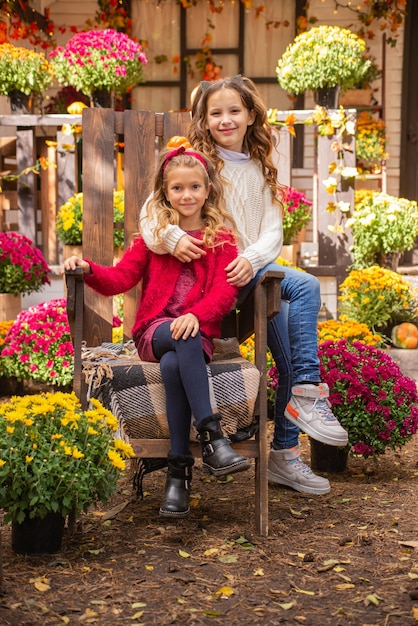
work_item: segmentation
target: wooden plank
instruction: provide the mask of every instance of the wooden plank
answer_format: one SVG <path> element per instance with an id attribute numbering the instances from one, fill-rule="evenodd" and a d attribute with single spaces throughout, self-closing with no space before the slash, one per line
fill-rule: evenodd
<path id="1" fill-rule="evenodd" d="M 170 138 L 176 135 L 187 136 L 190 124 L 190 112 L 171 112 L 164 115 L 164 128 L 163 143 L 165 146 Z"/>
<path id="2" fill-rule="evenodd" d="M 0 115 L 0 126 L 11 127 L 20 127 L 18 126 L 29 128 L 29 127 L 46 126 L 58 127 L 67 124 L 80 124 L 82 120 L 82 115 L 61 114 L 39 115 L 31 115 Z"/>
<path id="3" fill-rule="evenodd" d="M 126 111 L 124 115 L 125 173 L 125 247 L 130 243 L 133 234 L 138 232 L 140 211 L 151 191 L 155 170 L 155 113 L 148 111 Z M 131 331 L 134 321 L 140 293 L 140 285 L 126 293 L 124 299 L 124 332 L 125 338 L 131 338 Z"/>
<path id="4" fill-rule="evenodd" d="M 78 267 L 76 270 L 66 272 L 67 306 L 67 312 L 72 340 L 74 347 L 74 366 L 73 389 L 82 404 L 83 408 L 87 408 L 87 394 L 86 383 L 82 371 L 82 343 L 84 336 L 84 319 L 83 315 L 84 309 L 84 285 L 82 268 Z"/>
<path id="5" fill-rule="evenodd" d="M 20 176 L 17 184 L 18 194 L 18 214 L 19 232 L 28 237 L 37 245 L 36 232 L 36 191 L 35 174 L 30 173 Z M 16 155 L 17 161 L 17 171 L 21 172 L 25 169 L 33 166 L 36 161 L 36 154 L 34 136 L 34 129 L 29 127 L 17 127 L 17 134 Z"/>
<path id="6" fill-rule="evenodd" d="M 114 111 L 110 109 L 84 109 L 83 114 L 83 257 L 104 265 L 113 265 L 113 194 L 115 170 L 114 165 L 114 145 L 115 141 L 114 126 Z M 87 345 L 92 346 L 98 345 L 104 341 L 111 341 L 113 316 L 112 299 L 101 296 L 92 290 L 85 289 L 85 338 Z"/>
<path id="7" fill-rule="evenodd" d="M 77 191 L 76 177 L 76 166 L 77 156 L 75 150 L 75 144 L 74 135 L 70 135 L 64 134 L 61 130 L 57 130 L 56 138 L 57 144 L 57 154 L 56 158 L 57 168 L 57 209 L 63 204 Z M 65 146 L 74 146 L 74 151 L 72 151 Z"/>
<path id="8" fill-rule="evenodd" d="M 165 458 L 170 449 L 170 439 L 130 439 L 130 443 L 135 451 L 136 456 L 144 458 Z M 249 457 L 254 458 L 258 458 L 258 446 L 256 440 L 251 439 L 245 441 L 233 443 L 231 445 L 237 453 Z M 201 456 L 200 444 L 193 442 L 190 445 L 190 450 L 195 458 L 200 458 Z"/>
<path id="9" fill-rule="evenodd" d="M 56 152 L 55 148 L 46 144 L 45 140 L 41 141 L 37 140 L 39 157 L 47 160 L 51 165 L 45 170 L 41 169 L 39 174 L 40 180 L 40 197 L 41 219 L 42 245 L 42 252 L 48 264 L 56 264 L 58 253 L 58 242 L 56 230 L 57 194 L 57 172 L 54 166 L 56 161 Z"/>
<path id="10" fill-rule="evenodd" d="M 256 524 L 258 532 L 263 536 L 268 536 L 268 480 L 267 476 L 268 460 L 267 405 L 266 347 L 267 343 L 267 281 L 258 281 L 254 292 L 255 306 L 254 330 L 255 338 L 255 363 L 260 373 L 260 384 L 256 410 L 259 415 L 259 429 L 256 435 L 258 446 L 258 456 L 255 469 Z"/>
<path id="11" fill-rule="evenodd" d="M 331 149 L 336 136 L 322 136 L 318 135 L 317 140 L 318 149 L 317 169 L 318 225 L 318 246 L 319 266 L 328 265 L 346 269 L 352 262 L 352 258 L 349 249 L 352 242 L 348 235 L 343 237 L 330 231 L 327 226 L 335 224 L 336 216 L 326 211 L 327 204 L 332 198 L 327 191 L 322 181 L 329 177 L 329 163 L 336 161 L 336 153 Z M 354 207 L 354 179 L 345 179 L 341 177 L 341 183 L 337 195 L 338 201 L 348 202 Z M 343 142 L 352 147 L 352 151 L 344 150 L 344 166 L 355 168 L 355 143 L 352 136 L 346 136 Z"/>

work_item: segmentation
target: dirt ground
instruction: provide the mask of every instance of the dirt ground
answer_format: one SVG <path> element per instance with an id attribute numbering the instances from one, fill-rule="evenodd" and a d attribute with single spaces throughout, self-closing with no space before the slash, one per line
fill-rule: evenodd
<path id="1" fill-rule="evenodd" d="M 19 626 L 61 624 L 139 625 L 194 624 L 231 626 L 235 625 L 376 626 L 406 626 L 418 623 L 418 435 L 398 453 L 389 452 L 377 461 L 350 458 L 346 472 L 329 475 L 333 488 L 327 496 L 308 496 L 283 488 L 269 487 L 270 532 L 268 538 L 261 538 L 255 533 L 253 469 L 224 482 L 204 476 L 198 463 L 195 469 L 192 491 L 192 512 L 189 518 L 172 522 L 157 517 L 165 478 L 163 469 L 144 478 L 145 497 L 142 502 L 134 497 L 129 480 L 124 479 L 113 499 L 101 512 L 96 510 L 80 518 L 73 536 L 66 528 L 61 552 L 53 555 L 25 556 L 11 552 L 10 526 L 3 526 L 3 585 L 0 600 L 0 624 Z M 301 438 L 304 457 L 309 460 L 309 440 L 304 434 Z"/>

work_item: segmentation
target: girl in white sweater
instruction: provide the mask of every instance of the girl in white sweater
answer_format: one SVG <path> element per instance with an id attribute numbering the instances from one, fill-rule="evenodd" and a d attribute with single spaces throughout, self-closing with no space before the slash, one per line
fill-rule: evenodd
<path id="1" fill-rule="evenodd" d="M 239 75 L 212 82 L 202 82 L 194 98 L 189 139 L 192 146 L 211 157 L 224 179 L 227 210 L 234 217 L 239 237 L 239 255 L 226 268 L 229 283 L 240 288 L 238 306 L 247 298 L 259 276 L 273 267 L 286 273 L 282 285 L 282 310 L 268 325 L 268 343 L 279 373 L 279 381 L 275 405 L 275 429 L 270 453 L 268 477 L 270 482 L 285 485 L 305 493 L 322 494 L 330 491 L 329 480 L 316 475 L 301 459 L 298 438 L 300 428 L 315 439 L 329 445 L 342 446 L 347 444 L 347 434 L 333 414 L 327 399 L 329 392 L 326 384 L 321 383 L 317 350 L 317 319 L 320 306 L 319 282 L 315 277 L 304 272 L 275 264 L 282 246 L 282 230 L 280 192 L 277 180 L 277 172 L 272 159 L 273 142 L 265 105 L 253 82 Z M 204 254 L 200 242 L 175 226 L 169 226 L 163 236 L 163 246 L 156 246 L 151 223 L 142 222 L 143 234 L 148 245 L 157 252 L 169 252 L 183 262 L 190 262 Z"/>

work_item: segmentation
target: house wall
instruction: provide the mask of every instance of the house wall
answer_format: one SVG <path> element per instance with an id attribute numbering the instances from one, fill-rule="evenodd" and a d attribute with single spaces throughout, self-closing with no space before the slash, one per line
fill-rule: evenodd
<path id="1" fill-rule="evenodd" d="M 403 38 L 403 28 L 400 29 L 396 47 L 384 46 L 381 33 L 375 25 L 376 37 L 370 43 L 370 51 L 380 63 L 385 55 L 385 90 L 382 94 L 382 81 L 376 81 L 376 99 L 380 104 L 384 101 L 384 115 L 387 126 L 387 148 L 389 155 L 387 166 L 387 192 L 394 195 L 399 194 L 401 115 L 400 117 Z M 290 0 L 276 0 L 266 3 L 266 17 L 289 21 L 292 26 L 266 29 L 263 15 L 255 21 L 254 13 L 248 11 L 246 15 L 246 33 L 252 40 L 245 47 L 244 61 L 251 70 L 248 75 L 274 78 L 277 61 L 288 43 L 294 38 L 295 3 Z M 169 53 L 177 53 L 181 43 L 169 35 L 166 25 L 159 29 L 151 20 L 150 7 L 155 11 L 170 13 L 175 9 L 175 0 L 166 0 L 158 10 L 154 0 L 131 0 L 135 34 L 141 38 L 148 38 L 147 55 L 151 58 L 164 51 L 161 47 L 166 39 L 169 43 Z M 192 44 L 199 47 L 202 34 L 208 30 L 207 19 L 211 19 L 215 24 L 212 46 L 230 47 L 236 44 L 237 29 L 229 26 L 235 22 L 224 18 L 232 11 L 236 18 L 238 2 L 219 15 L 211 15 L 203 3 L 191 8 L 187 18 L 191 23 L 189 29 L 193 36 Z M 56 38 L 59 45 L 64 44 L 71 35 L 70 26 L 84 28 L 88 19 L 92 20 L 98 7 L 95 0 L 69 2 L 65 0 L 58 0 L 49 4 L 50 15 L 57 27 Z M 338 25 L 356 30 L 359 24 L 354 12 L 340 7 L 336 12 L 334 0 L 310 0 L 308 17 L 315 16 L 318 24 Z M 151 108 L 164 110 L 178 107 L 177 92 L 173 87 L 139 86 L 133 100 L 133 108 Z M 304 163 L 302 168 L 292 169 L 292 184 L 312 199 L 313 195 L 312 185 L 314 136 L 312 127 L 305 127 Z M 292 102 L 276 81 L 259 86 L 267 106 L 284 110 L 292 108 Z M 336 291 L 335 280 L 331 277 L 321 278 L 323 298 L 331 312 L 336 316 Z M 166 80 L 173 76 L 174 65 L 171 61 L 161 65 L 150 63 L 145 72 L 153 80 Z M 224 66 L 223 73 L 231 74 L 237 72 L 236 61 L 227 54 L 218 61 Z M 305 230 L 304 238 L 306 242 L 316 241 L 312 225 Z M 0 114 L 9 113 L 7 98 L 0 96 Z M 314 108 L 312 95 L 308 93 L 305 99 L 305 109 Z M 192 87 L 198 80 L 188 77 L 188 86 Z M 58 30 L 58 26 L 66 26 L 67 30 L 62 35 Z M 197 9 L 208 12 L 197 19 Z M 168 95 L 161 97 L 165 89 Z M 52 96 L 56 89 L 49 92 Z M 153 40 L 154 33 L 157 39 Z"/>

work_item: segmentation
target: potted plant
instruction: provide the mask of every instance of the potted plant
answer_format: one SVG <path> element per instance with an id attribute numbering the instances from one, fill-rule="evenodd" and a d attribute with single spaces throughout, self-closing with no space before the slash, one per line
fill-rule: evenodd
<path id="1" fill-rule="evenodd" d="M 22 384 L 14 377 L 7 377 L 2 374 L 1 365 L 1 357 L 0 359 L 0 396 L 11 396 L 23 391 Z M 10 320 L 6 321 L 0 322 L 0 354 L 4 344 L 5 340 L 10 329 L 14 322 L 14 320 Z"/>
<path id="2" fill-rule="evenodd" d="M 345 339 L 349 341 L 359 341 L 371 346 L 380 347 L 385 343 L 384 339 L 381 335 L 373 333 L 371 329 L 364 323 L 349 319 L 343 320 L 337 320 L 332 319 L 318 323 L 318 344 L 328 340 L 337 341 L 341 339 Z"/>
<path id="3" fill-rule="evenodd" d="M 13 377 L 19 381 L 31 380 L 50 385 L 59 386 L 66 386 L 71 384 L 73 379 L 74 353 L 66 309 L 66 300 L 62 298 L 48 301 L 32 306 L 19 314 L 9 330 L 0 351 L 0 375 Z"/>
<path id="4" fill-rule="evenodd" d="M 339 103 L 346 107 L 355 107 L 368 106 L 371 104 L 373 93 L 372 83 L 382 77 L 382 71 L 377 64 L 376 59 L 373 55 L 365 55 L 365 58 L 369 60 L 370 64 L 366 72 L 352 88 L 347 90 L 341 95 Z"/>
<path id="5" fill-rule="evenodd" d="M 48 274 L 50 270 L 41 252 L 28 237 L 15 232 L 0 232 L 0 322 L 14 319 L 21 309 L 21 294 L 28 294 L 41 290 L 45 284 L 50 284 Z"/>
<path id="6" fill-rule="evenodd" d="M 329 399 L 334 414 L 348 433 L 350 447 L 353 453 L 365 456 L 376 456 L 384 453 L 388 448 L 395 450 L 404 445 L 418 431 L 418 396 L 416 382 L 402 373 L 399 367 L 388 354 L 378 348 L 357 341 L 351 342 L 345 339 L 335 341 L 325 341 L 319 345 L 321 379 L 328 384 L 330 391 Z"/>
<path id="7" fill-rule="evenodd" d="M 310 220 L 312 213 L 312 202 L 308 200 L 304 194 L 291 187 L 287 187 L 284 192 L 282 197 L 283 211 L 283 244 L 281 256 L 285 258 L 291 262 L 296 263 L 297 249 L 297 237 L 304 227 Z"/>
<path id="8" fill-rule="evenodd" d="M 74 393 L 58 392 L 14 397 L 0 405 L 0 507 L 6 511 L 5 520 L 12 522 L 12 548 L 18 552 L 51 552 L 59 550 L 65 517 L 72 512 L 86 511 L 89 506 L 97 502 L 106 502 L 115 490 L 118 479 L 125 468 L 125 459 L 134 456 L 131 446 L 113 436 L 118 426 L 118 420 L 96 400 L 91 400 L 91 409 L 84 411 Z M 43 526 L 49 529 L 49 536 L 40 538 L 39 533 Z M 34 525 L 36 532 L 31 534 Z"/>
<path id="9" fill-rule="evenodd" d="M 276 72 L 279 84 L 285 90 L 293 94 L 297 94 L 311 90 L 315 92 L 319 90 L 340 88 L 347 89 L 356 85 L 367 72 L 371 62 L 364 55 L 366 45 L 364 41 L 351 31 L 337 26 L 322 25 L 311 29 L 297 36 L 293 42 L 288 46 L 280 59 L 276 68 Z M 321 103 L 316 95 L 317 105 Z M 334 108 L 338 103 L 334 102 Z"/>
<path id="10" fill-rule="evenodd" d="M 363 268 L 378 263 L 384 266 L 388 263 L 390 254 L 390 268 L 396 271 L 401 253 L 413 249 L 418 233 L 418 206 L 416 201 L 392 196 L 385 193 L 366 190 L 357 190 L 355 194 L 355 204 L 353 214 L 346 220 L 346 226 L 352 229 L 353 239 L 352 254 L 355 268 Z"/>
<path id="11" fill-rule="evenodd" d="M 339 311 L 341 320 L 354 320 L 366 324 L 369 328 L 382 333 L 389 327 L 404 321 L 414 321 L 418 312 L 418 303 L 417 294 L 410 282 L 397 273 L 383 267 L 375 265 L 364 269 L 353 269 L 341 284 L 339 290 Z"/>
<path id="12" fill-rule="evenodd" d="M 16 109 L 15 102 L 20 93 L 20 101 L 25 103 L 27 108 L 24 112 L 29 113 L 28 97 L 33 93 L 41 93 L 47 89 L 52 83 L 54 74 L 52 66 L 43 53 L 20 47 L 16 47 L 6 42 L 0 45 L 0 94 L 9 96 L 13 113 Z"/>
<path id="13" fill-rule="evenodd" d="M 350 322 L 352 334 L 350 338 L 338 338 L 322 341 L 320 336 L 318 351 L 320 362 L 321 379 L 328 384 L 330 391 L 329 399 L 334 414 L 348 433 L 349 440 L 347 448 L 342 449 L 329 446 L 310 440 L 312 468 L 322 471 L 344 471 L 349 452 L 367 457 L 383 454 L 387 448 L 396 449 L 407 443 L 418 430 L 418 393 L 415 380 L 403 375 L 399 367 L 388 354 L 374 345 L 368 345 L 369 338 L 375 345 L 375 338 L 363 328 L 354 325 Z M 274 395 L 278 383 L 278 375 L 276 367 L 272 366 L 267 373 L 267 393 Z M 337 332 L 335 326 L 329 329 L 331 336 Z M 362 337 L 360 341 L 354 338 L 358 334 Z M 338 333 L 344 330 L 339 328 Z"/>
<path id="14" fill-rule="evenodd" d="M 285 190 L 283 201 L 284 214 L 283 219 L 283 245 L 290 245 L 292 242 L 299 234 L 312 217 L 312 202 L 307 199 L 305 195 L 294 188 L 290 187 Z"/>
<path id="15" fill-rule="evenodd" d="M 46 114 L 65 114 L 70 112 L 67 108 L 76 103 L 82 103 L 87 107 L 90 103 L 90 99 L 86 96 L 72 87 L 70 86 L 64 86 L 55 95 L 49 99 L 49 103 L 44 109 Z M 82 107 L 79 112 L 82 113 Z"/>
<path id="16" fill-rule="evenodd" d="M 382 161 L 386 160 L 388 157 L 386 150 L 386 125 L 384 119 L 375 119 L 370 112 L 364 111 L 357 117 L 356 132 L 356 158 L 358 165 L 362 170 L 373 171 L 377 168 L 381 168 Z"/>
<path id="17" fill-rule="evenodd" d="M 49 58 L 53 66 L 58 82 L 64 85 L 69 85 L 92 98 L 94 91 L 102 91 L 108 93 L 123 94 L 139 83 L 144 82 L 143 66 L 148 62 L 141 45 L 124 33 L 111 29 L 105 30 L 92 30 L 78 33 L 71 38 L 64 47 L 58 47 L 49 53 Z"/>
<path id="18" fill-rule="evenodd" d="M 59 240 L 69 246 L 82 246 L 82 226 L 83 204 L 83 193 L 79 192 L 72 195 L 58 210 L 56 221 L 56 230 Z M 122 222 L 124 218 L 124 190 L 115 191 L 113 195 L 114 201 L 114 222 Z M 114 248 L 122 248 L 124 244 L 124 233 L 123 228 L 114 228 Z M 69 256 L 70 251 L 68 250 L 65 256 Z"/>

